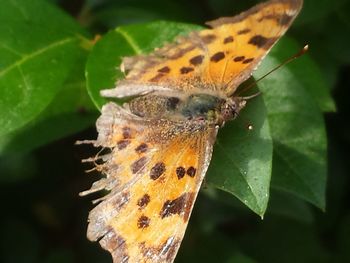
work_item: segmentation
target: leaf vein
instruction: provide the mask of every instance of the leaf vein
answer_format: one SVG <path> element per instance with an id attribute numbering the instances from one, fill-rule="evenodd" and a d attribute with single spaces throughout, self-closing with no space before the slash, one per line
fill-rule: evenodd
<path id="1" fill-rule="evenodd" d="M 127 42 L 132 48 L 135 52 L 135 53 L 140 54 L 142 53 L 142 50 L 141 49 L 128 33 L 124 31 L 120 28 L 118 28 L 117 27 L 116 32 L 122 35 Z"/>
<path id="2" fill-rule="evenodd" d="M 0 72 L 0 77 L 1 77 L 11 70 L 22 65 L 23 64 L 27 61 L 34 58 L 39 55 L 44 53 L 49 50 L 68 43 L 76 39 L 72 37 L 69 37 L 56 42 L 54 42 L 49 45 L 45 46 L 45 47 L 38 50 L 25 56 L 21 59 L 15 62 L 8 66 Z"/>
<path id="3" fill-rule="evenodd" d="M 23 56 L 23 54 L 18 52 L 15 50 L 2 43 L 0 43 L 0 47 L 1 47 L 6 50 L 18 56 Z"/>

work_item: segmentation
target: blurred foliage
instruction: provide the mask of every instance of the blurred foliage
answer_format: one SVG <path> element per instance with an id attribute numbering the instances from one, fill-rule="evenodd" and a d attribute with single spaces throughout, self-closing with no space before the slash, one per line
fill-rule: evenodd
<path id="1" fill-rule="evenodd" d="M 122 56 L 149 51 L 177 35 L 199 27 L 188 23 L 200 25 L 217 17 L 236 14 L 252 6 L 258 1 L 226 0 L 151 0 L 74 0 L 0 0 L 0 196 L 4 200 L 1 220 L 0 262 L 111 262 L 110 256 L 97 245 L 86 240 L 85 234 L 91 198 L 79 198 L 77 193 L 88 188 L 98 175 L 84 175 L 80 159 L 94 155 L 94 148 L 73 146 L 76 139 L 96 138 L 94 123 L 105 100 L 99 97 L 99 90 L 110 87 L 121 74 L 116 69 Z M 349 123 L 350 49 L 348 45 L 350 38 L 350 0 L 318 1 L 305 0 L 304 8 L 285 38 L 273 50 L 255 74 L 257 78 L 294 53 L 306 43 L 311 46 L 308 54 L 264 79 L 259 85 L 264 97 L 251 103 L 241 118 L 221 131 L 208 177 L 196 203 L 189 227 L 176 262 L 350 262 L 350 211 L 348 201 L 350 195 L 349 168 L 350 127 Z M 245 120 L 254 123 L 255 131 L 247 136 Z M 126 32 L 140 50 L 127 43 L 122 35 Z M 103 37 L 94 45 L 95 34 L 99 34 Z M 246 205 L 265 219 L 262 220 L 248 209 Z M 246 186 L 255 184 L 255 188 L 247 191 Z M 327 169 L 328 173 L 327 195 L 325 189 Z M 241 172 L 245 164 L 248 175 Z M 336 103 L 328 96 L 331 91 Z M 272 163 L 271 191 L 269 190 Z M 321 211 L 308 203 L 326 210 Z M 248 160 L 254 161 L 248 166 Z"/>

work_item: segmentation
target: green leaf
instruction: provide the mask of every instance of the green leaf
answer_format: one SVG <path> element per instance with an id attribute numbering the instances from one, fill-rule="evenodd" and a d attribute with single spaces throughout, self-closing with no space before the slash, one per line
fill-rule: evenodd
<path id="1" fill-rule="evenodd" d="M 0 123 L 0 136 L 13 131 L 23 126 L 35 118 L 39 113 L 45 109 L 59 91 L 79 56 L 81 48 L 80 43 L 83 38 L 84 33 L 77 23 L 59 10 L 44 1 L 37 0 L 33 1 L 17 0 L 9 1 L 1 0 L 0 21 L 0 107 L 1 114 Z"/>
<path id="2" fill-rule="evenodd" d="M 330 87 L 326 85 L 327 82 L 323 76 L 321 70 L 317 64 L 310 57 L 306 52 L 306 54 L 298 58 L 287 66 L 293 75 L 293 76 L 304 89 L 306 89 L 309 94 L 323 112 L 334 112 L 336 109 L 334 101 L 330 93 Z M 271 67 L 271 62 L 267 62 L 270 60 L 264 60 L 261 66 L 254 75 L 258 77 L 270 70 L 284 61 L 302 48 L 302 46 L 292 39 L 285 35 L 270 52 L 270 56 L 276 57 L 275 63 Z M 279 70 L 278 72 L 266 77 L 266 80 L 260 81 L 263 83 L 269 80 L 272 75 L 283 75 L 283 71 Z M 293 85 L 291 85 L 291 89 L 293 90 Z M 311 45 L 311 52 L 313 48 Z"/>
<path id="3" fill-rule="evenodd" d="M 327 145 L 325 127 L 321 109 L 328 107 L 323 105 L 331 105 L 331 99 L 326 95 L 324 86 L 321 85 L 316 73 L 308 76 L 304 75 L 304 69 L 308 67 L 305 72 L 309 72 L 316 71 L 315 66 L 302 59 L 296 61 L 291 65 L 285 66 L 277 72 L 270 75 L 260 82 L 259 87 L 263 92 L 263 96 L 267 109 L 267 113 L 271 132 L 273 140 L 273 147 L 274 151 L 272 185 L 278 188 L 284 189 L 297 195 L 323 209 L 325 206 L 325 197 L 326 175 L 327 168 L 326 161 Z M 286 50 L 293 50 L 294 44 L 285 38 L 285 39 L 278 44 L 264 61 L 262 65 L 253 76 L 260 76 L 269 70 L 280 64 L 285 58 Z M 310 79 L 305 80 L 306 77 Z"/>
<path id="4" fill-rule="evenodd" d="M 97 117 L 97 111 L 86 92 L 86 85 L 84 76 L 85 64 L 86 64 L 87 52 L 83 50 L 79 50 L 78 57 L 69 77 L 51 103 L 32 121 L 23 127 L 0 138 L 0 154 L 22 152 L 28 152 L 38 147 L 72 134 L 93 125 Z"/>
<path id="5" fill-rule="evenodd" d="M 223 128 L 219 132 L 218 138 L 214 149 L 212 161 L 208 173 L 207 180 L 208 184 L 233 194 L 243 202 L 256 213 L 262 217 L 265 212 L 269 198 L 269 190 L 272 165 L 272 141 L 266 116 L 266 110 L 263 102 L 261 98 L 257 98 L 247 104 L 237 120 L 230 122 Z M 254 127 L 252 131 L 247 130 L 247 119 Z"/>

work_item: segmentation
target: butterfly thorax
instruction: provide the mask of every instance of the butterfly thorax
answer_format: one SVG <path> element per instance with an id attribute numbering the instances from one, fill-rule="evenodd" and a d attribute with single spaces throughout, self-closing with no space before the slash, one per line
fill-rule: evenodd
<path id="1" fill-rule="evenodd" d="M 133 99 L 129 103 L 129 107 L 132 113 L 141 117 L 149 119 L 159 119 L 182 120 L 204 120 L 210 124 L 222 126 L 227 121 L 235 118 L 239 112 L 245 105 L 245 101 L 238 97 L 228 98 L 223 98 L 209 94 L 203 93 L 195 93 L 185 96 L 170 96 L 155 94 L 150 94 Z"/>

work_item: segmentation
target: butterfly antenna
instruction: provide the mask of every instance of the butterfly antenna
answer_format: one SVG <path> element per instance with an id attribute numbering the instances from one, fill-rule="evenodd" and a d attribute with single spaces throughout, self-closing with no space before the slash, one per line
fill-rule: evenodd
<path id="1" fill-rule="evenodd" d="M 253 87 L 257 85 L 257 83 L 269 75 L 283 66 L 289 63 L 295 59 L 305 54 L 308 50 L 308 45 L 305 45 L 302 49 L 292 56 L 268 72 L 246 87 L 239 91 L 237 95 L 241 94 L 247 91 Z M 260 92 L 256 93 L 258 94 L 254 94 L 250 96 L 244 97 L 244 99 L 250 99 L 260 95 Z"/>

